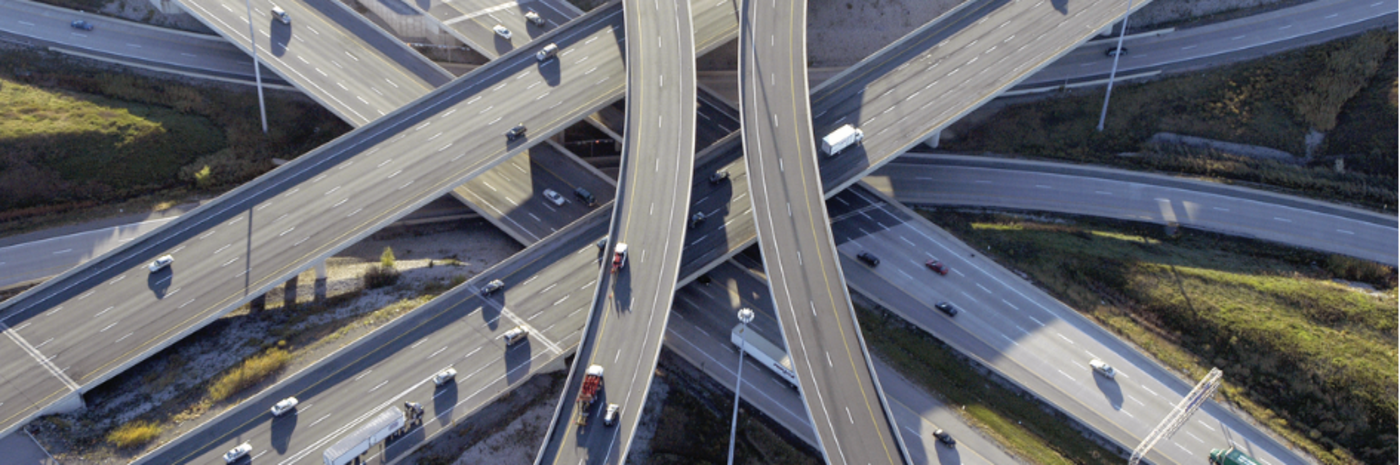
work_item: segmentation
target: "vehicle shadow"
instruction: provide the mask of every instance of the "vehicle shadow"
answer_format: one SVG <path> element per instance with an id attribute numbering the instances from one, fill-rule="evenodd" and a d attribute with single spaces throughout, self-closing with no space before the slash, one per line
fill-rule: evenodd
<path id="1" fill-rule="evenodd" d="M 275 417 L 271 420 L 270 437 L 270 443 L 274 449 L 280 454 L 285 454 L 289 448 L 290 439 L 296 427 L 299 416 L 299 412 L 293 411 L 279 417 Z"/>
<path id="2" fill-rule="evenodd" d="M 270 28 L 269 32 L 270 40 L 269 48 L 274 56 L 281 57 L 285 55 L 292 32 L 292 26 L 282 24 L 274 18 L 270 22 Z"/>
<path id="3" fill-rule="evenodd" d="M 542 62 L 538 62 L 537 67 L 547 86 L 552 87 L 557 87 L 561 82 L 561 75 L 563 58 L 556 54 L 553 58 L 546 60 Z"/>
<path id="4" fill-rule="evenodd" d="M 435 389 L 433 396 L 433 407 L 432 418 L 439 422 L 441 427 L 446 427 L 451 424 L 452 412 L 458 401 L 459 392 L 457 383 L 455 381 Z"/>
<path id="5" fill-rule="evenodd" d="M 1105 396 L 1115 410 L 1121 410 L 1124 397 L 1121 387 L 1117 382 L 1095 374 L 1091 373 L 1098 388 Z"/>
<path id="6" fill-rule="evenodd" d="M 532 360 L 531 340 L 528 338 L 512 346 L 507 346 L 504 356 L 507 383 L 513 385 L 530 374 L 530 367 Z"/>
<path id="7" fill-rule="evenodd" d="M 174 264 L 171 264 L 156 272 L 150 273 L 147 279 L 148 283 L 148 287 L 154 294 L 157 299 L 163 299 L 166 295 L 173 281 L 173 270 Z"/>
<path id="8" fill-rule="evenodd" d="M 939 464 L 957 465 L 962 463 L 960 453 L 956 446 L 952 447 L 940 445 L 935 445 L 934 448 Z"/>

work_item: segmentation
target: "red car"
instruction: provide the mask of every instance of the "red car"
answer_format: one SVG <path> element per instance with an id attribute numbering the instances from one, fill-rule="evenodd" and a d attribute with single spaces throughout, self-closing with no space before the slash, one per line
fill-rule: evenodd
<path id="1" fill-rule="evenodd" d="M 926 262 L 926 267 L 942 275 L 947 275 L 949 271 L 948 267 L 942 263 L 938 261 L 934 260 L 930 260 Z"/>

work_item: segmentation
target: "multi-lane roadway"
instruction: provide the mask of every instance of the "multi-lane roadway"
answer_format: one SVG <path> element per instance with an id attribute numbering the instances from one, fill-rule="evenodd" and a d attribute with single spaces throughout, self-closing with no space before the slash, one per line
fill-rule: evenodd
<path id="1" fill-rule="evenodd" d="M 743 146 L 752 184 L 755 221 L 763 264 L 769 278 L 783 339 L 797 371 L 801 390 L 822 453 L 828 463 L 909 463 L 909 459 L 868 354 L 846 288 L 829 227 L 817 163 L 818 155 L 812 132 L 806 72 L 806 1 L 793 1 L 782 4 L 744 0 L 741 16 L 739 75 Z"/>
<path id="2" fill-rule="evenodd" d="M 625 49 L 628 65 L 626 122 L 617 201 L 614 207 L 593 307 L 568 379 L 536 460 L 537 464 L 624 463 L 650 387 L 675 291 L 688 224 L 694 225 L 696 220 L 688 217 L 691 179 L 695 160 L 695 48 L 688 0 L 649 1 L 629 0 L 622 2 L 628 32 Z M 591 404 L 577 401 L 586 369 L 595 364 L 604 369 L 603 388 Z M 615 404 L 619 407 L 614 424 L 608 426 L 600 417 Z"/>

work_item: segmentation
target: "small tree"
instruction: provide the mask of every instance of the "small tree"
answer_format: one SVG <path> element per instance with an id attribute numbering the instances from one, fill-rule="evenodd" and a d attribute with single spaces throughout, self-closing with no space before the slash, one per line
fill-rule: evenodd
<path id="1" fill-rule="evenodd" d="M 207 164 L 194 173 L 195 186 L 202 189 L 210 187 L 212 183 L 211 169 Z"/>
<path id="2" fill-rule="evenodd" d="M 381 260 L 380 267 L 387 269 L 395 269 L 395 257 L 391 248 L 386 246 L 381 256 Z"/>

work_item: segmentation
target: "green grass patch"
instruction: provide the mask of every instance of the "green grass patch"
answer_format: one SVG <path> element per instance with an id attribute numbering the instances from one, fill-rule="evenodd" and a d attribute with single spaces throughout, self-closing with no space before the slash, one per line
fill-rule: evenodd
<path id="1" fill-rule="evenodd" d="M 1265 243 L 1191 231 L 1168 237 L 1161 226 L 1078 218 L 1062 223 L 1039 222 L 1017 216 L 935 210 L 922 213 L 974 247 L 1031 276 L 1044 289 L 1172 367 L 1199 378 L 1214 366 L 1224 370 L 1223 396 L 1328 464 L 1396 464 L 1397 309 L 1396 274 L 1393 268 Z M 1368 280 L 1381 291 L 1366 292 L 1332 280 Z"/>
<path id="2" fill-rule="evenodd" d="M 245 389 L 253 386 L 279 371 L 291 361 L 292 356 L 290 352 L 280 348 L 272 348 L 253 356 L 218 377 L 211 383 L 207 393 L 207 400 L 212 403 L 217 403 L 233 396 Z"/>
<path id="3" fill-rule="evenodd" d="M 1318 198 L 1346 201 L 1386 211 L 1395 211 L 1397 171 L 1396 34 L 1390 31 L 1379 31 L 1231 66 L 1119 86 L 1115 86 L 1104 132 L 1095 130 L 1104 97 L 1101 90 L 1068 93 L 1039 101 L 1009 106 L 987 121 L 966 129 L 965 137 L 942 144 L 947 151 L 1006 153 L 1206 177 L 1231 182 L 1257 183 Z M 1279 149 L 1294 154 L 1301 166 L 1204 150 L 1172 150 L 1168 153 L 1155 152 L 1144 144 L 1159 131 Z M 1312 159 L 1306 159 L 1305 137 L 1312 128 L 1328 134 Z M 1334 171 L 1336 158 L 1343 158 L 1344 172 Z"/>
<path id="4" fill-rule="evenodd" d="M 1098 445 L 1073 428 L 1068 427 L 1064 420 L 1042 409 L 1036 401 L 1023 398 L 1013 391 L 985 378 L 960 358 L 957 353 L 936 339 L 884 310 L 856 303 L 857 315 L 868 346 L 877 355 L 924 389 L 940 396 L 951 405 L 962 406 L 963 417 L 972 425 L 999 442 L 1013 454 L 1026 458 L 1028 462 L 1044 465 L 1067 464 L 1118 464 L 1123 460 L 1114 453 Z"/>
<path id="5" fill-rule="evenodd" d="M 186 198 L 192 194 L 220 192 L 273 169 L 272 158 L 292 159 L 348 131 L 349 127 L 310 100 L 292 93 L 270 92 L 267 101 L 269 133 L 262 133 L 255 91 L 242 86 L 192 85 L 179 81 L 113 71 L 112 67 L 44 51 L 0 50 L 0 62 L 15 64 L 0 70 L 0 226 L 0 233 L 12 234 L 54 224 L 44 219 L 60 216 L 73 220 L 87 219 L 72 212 L 104 210 L 102 206 L 128 202 L 153 205 L 170 199 L 161 194 L 175 192 Z M 138 201 L 151 196 L 163 197 L 156 201 Z"/>
<path id="6" fill-rule="evenodd" d="M 110 432 L 106 438 L 107 442 L 113 446 L 122 449 L 132 448 L 144 445 L 156 439 L 161 431 L 161 427 L 155 423 L 137 420 L 121 425 Z"/>

